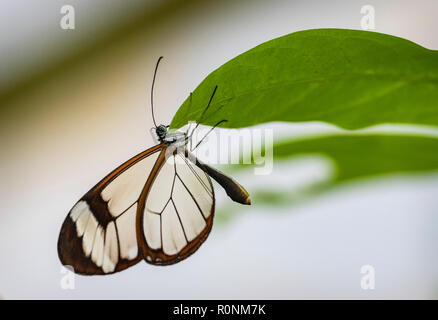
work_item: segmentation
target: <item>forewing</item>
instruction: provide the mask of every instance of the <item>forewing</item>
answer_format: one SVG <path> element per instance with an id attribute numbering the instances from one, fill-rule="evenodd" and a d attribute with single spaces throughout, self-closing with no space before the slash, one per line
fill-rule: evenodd
<path id="1" fill-rule="evenodd" d="M 58 241 L 58 252 L 61 263 L 73 267 L 76 273 L 91 275 L 96 274 L 108 274 L 120 271 L 136 263 L 142 259 L 141 253 L 138 247 L 136 232 L 136 219 L 139 197 L 164 145 L 158 145 L 139 154 L 117 168 L 103 179 L 77 202 L 70 211 L 62 226 Z"/>

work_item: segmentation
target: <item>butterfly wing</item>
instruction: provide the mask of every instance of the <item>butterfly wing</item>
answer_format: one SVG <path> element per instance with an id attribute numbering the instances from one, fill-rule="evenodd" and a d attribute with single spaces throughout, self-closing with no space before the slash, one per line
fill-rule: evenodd
<path id="1" fill-rule="evenodd" d="M 139 154 L 117 168 L 103 179 L 80 199 L 70 211 L 62 226 L 58 241 L 58 254 L 62 264 L 72 266 L 75 272 L 88 275 L 97 274 L 109 274 L 123 270 L 143 259 L 137 244 L 136 227 L 136 217 L 140 196 L 148 178 L 164 146 L 160 144 Z"/>
<path id="2" fill-rule="evenodd" d="M 196 251 L 207 238 L 212 227 L 215 204 L 214 190 L 209 176 L 186 158 L 183 152 L 178 152 L 176 148 L 169 146 L 162 150 L 155 168 L 140 197 L 137 219 L 137 232 L 138 242 L 146 262 L 156 265 L 167 265 L 176 263 L 186 258 Z"/>

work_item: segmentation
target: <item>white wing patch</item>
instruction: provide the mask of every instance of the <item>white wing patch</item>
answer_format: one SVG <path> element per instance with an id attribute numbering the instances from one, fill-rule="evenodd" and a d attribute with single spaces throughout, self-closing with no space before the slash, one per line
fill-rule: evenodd
<path id="1" fill-rule="evenodd" d="M 207 226 L 206 220 L 211 214 L 214 199 L 212 186 L 210 179 L 202 170 L 198 168 L 179 155 L 175 156 L 171 155 L 163 165 L 156 177 L 147 196 L 143 219 L 143 230 L 146 241 L 149 247 L 154 250 L 162 249 L 165 254 L 169 255 L 173 255 L 177 254 L 201 233 Z M 175 157 L 181 157 L 176 160 Z"/>
<path id="2" fill-rule="evenodd" d="M 181 212 L 180 216 L 188 241 L 192 241 L 198 234 L 202 232 L 206 224 L 205 220 L 199 210 L 189 193 L 179 179 L 176 179 L 174 187 L 173 200 L 176 208 Z"/>
<path id="3" fill-rule="evenodd" d="M 88 205 L 85 201 L 79 201 L 72 209 L 70 215 L 71 219 L 76 223 L 76 229 L 78 236 L 79 237 L 80 237 L 84 234 L 90 215 L 92 214 Z"/>
<path id="4" fill-rule="evenodd" d="M 171 196 L 172 187 L 175 176 L 175 172 L 174 157 L 170 156 L 163 165 L 155 178 L 154 182 L 151 187 L 146 202 L 146 208 L 149 212 L 160 213 L 163 211 L 164 207 Z"/>
<path id="5" fill-rule="evenodd" d="M 143 223 L 143 227 L 147 244 L 152 249 L 161 249 L 161 218 L 159 214 L 152 213 L 146 209 L 144 213 Z"/>
<path id="6" fill-rule="evenodd" d="M 137 203 L 133 205 L 115 220 L 110 222 L 105 228 L 99 224 L 86 202 L 81 199 L 73 208 L 70 214 L 70 218 L 75 222 L 77 234 L 78 238 L 82 237 L 82 248 L 85 256 L 90 257 L 94 264 L 102 269 L 106 273 L 114 271 L 120 258 L 128 260 L 134 260 L 138 255 L 138 249 L 135 223 Z"/>
<path id="7" fill-rule="evenodd" d="M 89 257 L 92 251 L 97 228 L 98 227 L 98 223 L 93 214 L 90 213 L 89 216 L 87 226 L 85 230 L 85 232 L 83 236 L 83 240 L 82 244 L 83 246 L 83 250 L 85 254 L 85 256 Z"/>
<path id="8" fill-rule="evenodd" d="M 118 249 L 117 236 L 114 222 L 111 221 L 108 225 L 106 229 L 105 244 L 104 256 L 102 268 L 105 273 L 113 272 L 118 262 Z"/>
<path id="9" fill-rule="evenodd" d="M 133 204 L 133 203 L 137 201 L 149 175 L 158 157 L 159 151 L 141 160 L 118 176 L 112 181 L 102 190 L 101 195 L 102 199 L 108 202 L 108 209 L 113 217 L 117 217 Z"/>
<path id="10" fill-rule="evenodd" d="M 105 233 L 103 228 L 100 226 L 98 226 L 95 237 L 91 256 L 92 261 L 99 267 L 102 267 L 104 255 L 104 237 Z"/>
<path id="11" fill-rule="evenodd" d="M 131 260 L 138 256 L 138 250 L 136 234 L 136 220 L 137 202 L 132 207 L 128 209 L 125 213 L 118 217 L 116 221 L 120 244 L 120 257 L 126 259 Z"/>
<path id="12" fill-rule="evenodd" d="M 171 255 L 178 253 L 187 243 L 183 229 L 173 204 L 172 202 L 169 202 L 164 210 L 162 214 L 162 221 L 163 243 L 163 250 L 166 254 Z"/>

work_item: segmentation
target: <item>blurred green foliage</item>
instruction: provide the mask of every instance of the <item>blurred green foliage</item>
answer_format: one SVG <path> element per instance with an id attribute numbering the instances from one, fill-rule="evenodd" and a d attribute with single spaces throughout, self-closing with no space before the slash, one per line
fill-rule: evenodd
<path id="1" fill-rule="evenodd" d="M 419 172 L 438 169 L 438 139 L 426 137 L 395 135 L 377 135 L 339 135 L 285 142 L 274 146 L 274 157 L 278 159 L 285 158 L 300 154 L 322 154 L 330 157 L 333 161 L 337 170 L 335 174 L 333 182 L 337 183 L 359 178 L 366 176 L 373 176 L 392 173 Z"/>
<path id="2" fill-rule="evenodd" d="M 330 178 L 324 182 L 320 180 L 312 184 L 296 188 L 272 189 L 263 187 L 263 176 L 258 176 L 261 182 L 259 187 L 249 190 L 253 204 L 258 205 L 278 206 L 296 204 L 330 189 L 343 183 L 366 177 L 375 177 L 393 174 L 400 174 L 430 172 L 438 172 L 438 139 L 426 137 L 395 135 L 343 135 L 338 135 L 284 142 L 274 145 L 274 170 L 279 161 L 287 161 L 295 156 L 304 155 L 327 156 L 331 160 L 335 170 Z M 219 208 L 217 215 L 219 223 L 229 219 L 236 210 L 243 210 L 231 203 L 223 208 Z M 241 165 L 226 168 L 227 173 L 234 175 L 240 171 L 253 169 L 253 165 Z M 295 164 L 290 162 L 291 167 Z"/>

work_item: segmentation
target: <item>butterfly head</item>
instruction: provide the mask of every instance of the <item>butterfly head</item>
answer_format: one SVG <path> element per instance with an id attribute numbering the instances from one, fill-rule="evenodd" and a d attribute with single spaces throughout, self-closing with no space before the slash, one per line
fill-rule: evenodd
<path id="1" fill-rule="evenodd" d="M 170 126 L 160 125 L 155 129 L 155 130 L 158 137 L 160 141 L 163 141 L 165 138 L 168 132 L 168 127 Z"/>

